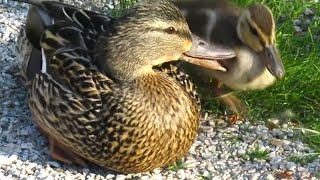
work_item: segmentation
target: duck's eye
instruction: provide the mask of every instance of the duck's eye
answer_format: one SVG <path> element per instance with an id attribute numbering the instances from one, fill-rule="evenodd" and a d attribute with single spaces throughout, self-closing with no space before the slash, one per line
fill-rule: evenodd
<path id="1" fill-rule="evenodd" d="M 170 34 L 172 34 L 176 32 L 176 29 L 174 27 L 170 27 L 165 30 L 165 31 Z"/>

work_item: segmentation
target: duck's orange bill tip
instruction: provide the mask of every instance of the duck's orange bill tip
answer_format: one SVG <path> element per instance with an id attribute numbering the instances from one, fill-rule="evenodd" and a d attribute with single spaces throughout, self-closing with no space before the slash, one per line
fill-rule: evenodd
<path id="1" fill-rule="evenodd" d="M 219 70 L 224 72 L 227 71 L 217 60 L 211 60 L 203 59 L 199 58 L 191 57 L 190 56 L 186 54 L 182 54 L 181 57 L 181 58 L 187 62 L 203 67 L 210 69 Z"/>

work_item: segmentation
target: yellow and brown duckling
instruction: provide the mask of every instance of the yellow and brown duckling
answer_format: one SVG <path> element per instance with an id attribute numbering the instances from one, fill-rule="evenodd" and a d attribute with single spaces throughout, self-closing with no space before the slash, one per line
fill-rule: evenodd
<path id="1" fill-rule="evenodd" d="M 181 72 L 172 62 L 180 58 L 192 63 L 210 68 L 222 69 L 215 59 L 233 58 L 236 54 L 232 50 L 213 46 L 192 35 L 184 18 L 178 8 L 171 3 L 161 0 L 151 0 L 139 2 L 130 9 L 120 19 L 114 19 L 95 13 L 57 2 L 51 1 L 19 0 L 32 4 L 27 19 L 25 35 L 27 39 L 23 39 L 23 31 L 17 45 L 23 60 L 22 74 L 28 88 L 29 105 L 34 120 L 44 134 L 48 136 L 50 145 L 50 154 L 54 159 L 68 163 L 76 162 L 85 166 L 87 160 L 106 168 L 126 173 L 143 172 L 168 165 L 183 157 L 189 150 L 197 134 L 200 118 L 200 111 L 199 100 L 194 86 L 185 74 Z"/>
<path id="2" fill-rule="evenodd" d="M 236 53 L 236 57 L 228 60 L 219 61 L 226 71 L 218 71 L 202 67 L 198 68 L 192 67 L 192 71 L 200 72 L 208 76 L 215 78 L 218 82 L 214 90 L 215 95 L 225 94 L 221 96 L 225 102 L 235 109 L 243 109 L 241 101 L 231 94 L 227 94 L 220 88 L 222 83 L 234 90 L 239 90 L 243 91 L 252 90 L 259 90 L 264 89 L 274 84 L 276 79 L 280 79 L 284 76 L 285 72 L 283 64 L 276 46 L 275 23 L 271 10 L 266 6 L 261 4 L 257 4 L 242 8 L 227 0 L 190 0 L 186 1 L 176 1 L 175 3 L 182 11 L 187 20 L 191 31 L 203 39 L 233 48 Z M 213 87 L 207 83 L 205 86 Z"/>

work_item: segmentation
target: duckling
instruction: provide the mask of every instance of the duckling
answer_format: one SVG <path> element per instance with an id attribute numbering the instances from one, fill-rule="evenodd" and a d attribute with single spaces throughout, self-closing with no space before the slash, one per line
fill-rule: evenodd
<path id="1" fill-rule="evenodd" d="M 243 9 L 235 4 L 225 0 L 200 0 L 190 0 L 188 1 L 175 1 L 174 3 L 182 10 L 192 32 L 209 42 L 211 41 L 233 48 L 236 53 L 236 57 L 232 59 L 221 61 L 222 66 L 226 68 L 226 71 L 218 71 L 211 69 L 201 67 L 197 67 L 190 65 L 191 70 L 199 72 L 207 76 L 212 77 L 218 80 L 217 87 L 213 92 L 217 95 L 225 94 L 221 88 L 221 83 L 234 90 L 246 91 L 249 90 L 259 90 L 264 89 L 274 84 L 276 80 L 283 78 L 285 71 L 283 64 L 276 46 L 275 25 L 274 19 L 271 11 L 267 6 L 260 4 L 254 4 Z M 235 109 L 239 106 L 245 105 L 231 94 L 222 96 L 225 102 Z M 206 86 L 213 87 L 207 83 Z M 198 73 L 195 78 L 199 78 Z"/>
<path id="2" fill-rule="evenodd" d="M 17 47 L 23 61 L 22 73 L 28 92 L 28 104 L 35 122 L 43 133 L 48 137 L 50 146 L 50 154 L 52 158 L 66 163 L 75 162 L 85 166 L 87 161 L 95 163 L 103 167 L 124 173 L 135 173 L 147 171 L 168 165 L 183 157 L 188 151 L 196 137 L 199 126 L 200 116 L 200 102 L 194 86 L 187 76 L 178 69 L 174 62 L 179 59 L 210 68 L 225 69 L 215 60 L 235 57 L 235 52 L 227 48 L 212 45 L 192 35 L 184 18 L 178 8 L 171 3 L 163 0 L 155 0 L 141 1 L 128 10 L 121 18 L 117 19 L 110 18 L 94 12 L 88 11 L 55 1 L 17 0 L 33 4 L 27 17 L 25 32 L 21 32 Z"/>

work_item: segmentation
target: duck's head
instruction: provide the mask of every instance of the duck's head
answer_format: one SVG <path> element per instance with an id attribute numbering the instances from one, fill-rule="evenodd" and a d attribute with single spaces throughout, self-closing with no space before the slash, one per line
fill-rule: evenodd
<path id="1" fill-rule="evenodd" d="M 240 40 L 259 54 L 260 58 L 265 64 L 271 74 L 280 79 L 284 76 L 285 72 L 283 64 L 278 51 L 276 47 L 275 24 L 271 10 L 267 7 L 261 4 L 256 5 L 251 5 L 241 13 L 241 15 L 238 20 L 237 28 L 237 32 Z"/>
<path id="2" fill-rule="evenodd" d="M 128 79 L 136 77 L 143 74 L 153 72 L 152 67 L 163 63 L 180 59 L 185 60 L 191 63 L 214 69 L 224 69 L 216 60 L 231 58 L 235 56 L 235 52 L 231 49 L 212 45 L 193 35 L 190 31 L 186 21 L 178 8 L 169 2 L 160 0 L 150 0 L 139 2 L 127 11 L 123 17 L 113 25 L 112 30 L 103 38 L 98 41 L 98 63 L 103 67 L 106 72 L 110 72 L 123 79 Z"/>

